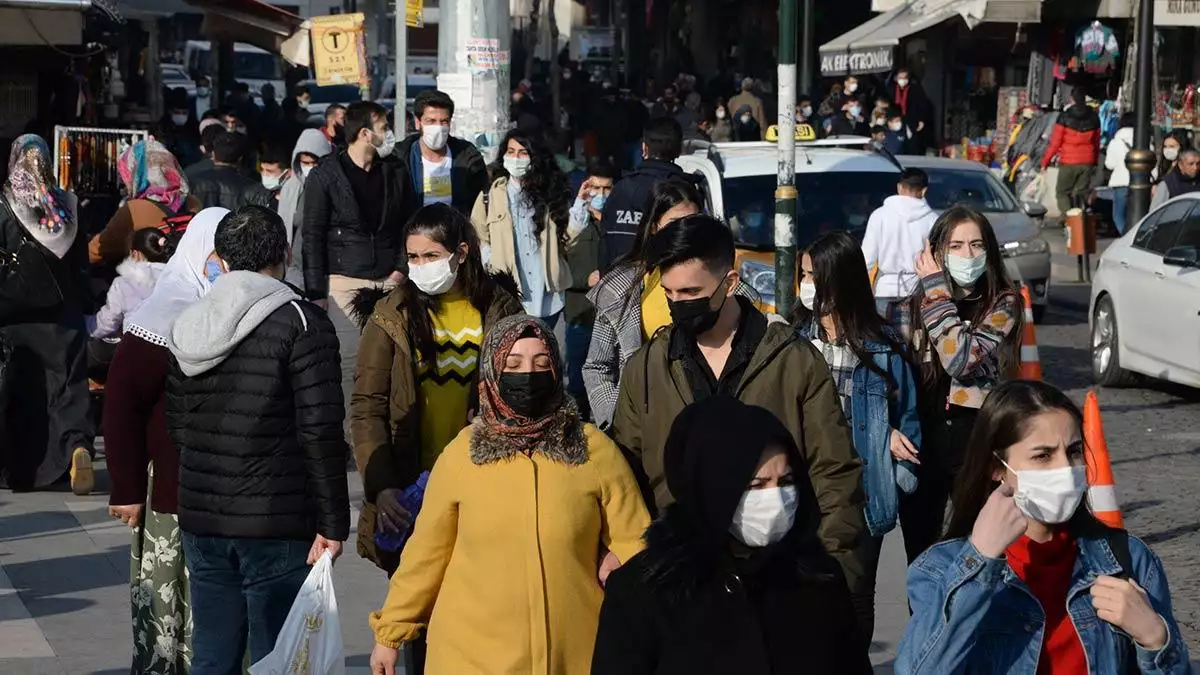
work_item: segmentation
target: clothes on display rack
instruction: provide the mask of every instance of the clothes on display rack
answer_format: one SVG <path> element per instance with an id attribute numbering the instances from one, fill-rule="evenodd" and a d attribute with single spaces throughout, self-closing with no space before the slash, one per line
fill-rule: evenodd
<path id="1" fill-rule="evenodd" d="M 1079 69 L 1092 74 L 1104 74 L 1116 68 L 1120 53 L 1120 47 L 1114 32 L 1109 28 L 1098 21 L 1093 21 L 1089 26 L 1081 30 L 1077 34 L 1075 42 L 1079 64 Z"/>

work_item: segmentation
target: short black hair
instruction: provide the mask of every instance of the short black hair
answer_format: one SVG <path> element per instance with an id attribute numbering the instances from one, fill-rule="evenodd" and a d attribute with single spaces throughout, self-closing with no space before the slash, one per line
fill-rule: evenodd
<path id="1" fill-rule="evenodd" d="M 888 121 L 899 118 L 902 119 L 904 116 L 903 110 L 896 106 L 890 106 L 887 111 L 887 117 Z"/>
<path id="2" fill-rule="evenodd" d="M 387 119 L 387 110 L 382 106 L 372 101 L 358 101 L 347 106 L 344 124 L 344 138 L 348 144 L 356 141 L 361 131 L 365 129 L 369 130 L 373 129 L 376 118 Z"/>
<path id="3" fill-rule="evenodd" d="M 613 162 L 605 158 L 597 158 L 588 163 L 587 175 L 600 178 L 608 178 L 616 181 L 619 177 L 619 170 Z"/>
<path id="4" fill-rule="evenodd" d="M 879 134 L 888 132 L 885 126 L 879 124 L 871 126 L 870 131 L 871 135 Z"/>
<path id="5" fill-rule="evenodd" d="M 249 84 L 245 82 L 237 82 L 235 85 L 235 91 L 242 93 L 249 93 L 250 89 Z"/>
<path id="6" fill-rule="evenodd" d="M 330 105 L 325 112 L 325 118 L 327 121 L 333 118 L 339 110 L 346 111 L 346 106 L 340 103 L 336 103 Z"/>
<path id="7" fill-rule="evenodd" d="M 647 123 L 643 133 L 643 141 L 646 145 L 649 158 L 667 161 L 672 161 L 680 156 L 682 149 L 682 130 L 680 125 L 673 117 L 660 117 L 651 120 Z"/>
<path id="8" fill-rule="evenodd" d="M 268 144 L 263 153 L 260 160 L 261 164 L 277 164 L 285 168 L 289 168 L 291 157 L 291 153 L 281 146 L 274 144 Z"/>
<path id="9" fill-rule="evenodd" d="M 286 260 L 288 243 L 285 226 L 280 216 L 270 209 L 259 205 L 247 205 L 224 216 L 218 225 L 214 237 L 214 251 L 223 260 L 230 271 L 249 271 L 258 272 L 283 264 Z"/>
<path id="10" fill-rule="evenodd" d="M 212 149 L 214 161 L 226 164 L 237 164 L 243 157 L 246 146 L 246 136 L 236 132 L 225 131 L 214 139 Z"/>
<path id="11" fill-rule="evenodd" d="M 812 103 L 813 100 L 811 96 L 804 94 L 806 95 L 801 95 L 797 97 L 797 105 L 804 103 Z"/>
<path id="12" fill-rule="evenodd" d="M 923 190 L 928 188 L 929 182 L 928 175 L 924 170 L 917 168 L 907 168 L 901 174 L 899 185 L 903 186 L 911 190 Z"/>
<path id="13" fill-rule="evenodd" d="M 311 96 L 311 92 L 308 86 L 301 85 L 296 87 L 295 92 L 295 96 L 299 97 L 303 95 L 307 95 Z"/>
<path id="14" fill-rule="evenodd" d="M 218 124 L 210 124 L 200 133 L 201 143 L 206 153 L 211 156 L 214 152 L 217 138 L 222 134 L 228 133 L 222 125 Z"/>
<path id="15" fill-rule="evenodd" d="M 657 269 L 664 272 L 680 264 L 693 260 L 700 260 L 710 272 L 719 274 L 732 270 L 735 258 L 735 241 L 731 230 L 724 222 L 710 215 L 696 214 L 669 223 L 661 230 L 651 236 L 647 242 L 646 261 L 648 269 Z"/>
<path id="16" fill-rule="evenodd" d="M 453 99 L 447 93 L 434 89 L 421 91 L 414 99 L 413 110 L 417 119 L 420 119 L 426 109 L 429 108 L 448 110 L 451 116 L 454 114 L 455 106 Z"/>

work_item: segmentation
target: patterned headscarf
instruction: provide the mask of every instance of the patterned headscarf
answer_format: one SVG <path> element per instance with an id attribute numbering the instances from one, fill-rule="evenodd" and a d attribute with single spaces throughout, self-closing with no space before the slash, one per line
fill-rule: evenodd
<path id="1" fill-rule="evenodd" d="M 56 237 L 65 233 L 73 235 L 75 219 L 66 192 L 59 188 L 53 174 L 52 165 L 52 155 L 46 142 L 39 135 L 27 134 L 15 139 L 10 153 L 8 187 L 13 201 L 12 205 L 25 226 L 41 241 L 45 234 Z"/>
<path id="2" fill-rule="evenodd" d="M 158 203 L 177 213 L 182 209 L 189 192 L 189 186 L 175 156 L 160 141 L 151 138 L 134 144 L 123 153 L 118 161 L 118 171 L 125 186 L 127 199 L 142 199 Z"/>
<path id="3" fill-rule="evenodd" d="M 574 464 L 583 463 L 587 456 L 579 410 L 574 400 L 566 394 L 562 382 L 562 361 L 560 349 L 553 331 L 540 319 L 525 315 L 514 315 L 500 320 L 485 337 L 481 355 L 479 384 L 480 414 L 473 424 L 471 455 L 474 462 L 480 464 L 521 453 L 540 451 L 554 459 Z M 516 342 L 524 337 L 535 337 L 545 344 L 551 360 L 551 370 L 557 385 L 550 412 L 542 418 L 527 418 L 514 411 L 500 395 L 499 382 L 508 356 Z"/>

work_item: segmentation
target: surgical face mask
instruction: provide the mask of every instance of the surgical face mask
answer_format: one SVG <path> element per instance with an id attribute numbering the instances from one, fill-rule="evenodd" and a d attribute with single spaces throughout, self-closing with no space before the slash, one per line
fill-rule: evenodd
<path id="1" fill-rule="evenodd" d="M 858 87 L 857 83 L 847 83 L 844 88 L 845 93 L 849 94 L 853 94 L 857 91 Z"/>
<path id="2" fill-rule="evenodd" d="M 1086 466 L 1082 465 L 1050 469 L 1028 470 L 1016 471 L 1000 458 L 1001 463 L 1017 476 L 1018 484 L 1014 494 L 1014 500 L 1021 512 L 1031 519 L 1044 524 L 1060 524 L 1069 521 L 1076 511 L 1088 487 Z"/>
<path id="3" fill-rule="evenodd" d="M 987 265 L 986 253 L 982 253 L 972 258 L 966 258 L 950 254 L 946 256 L 945 266 L 954 281 L 962 286 L 972 286 L 985 272 Z"/>
<path id="4" fill-rule="evenodd" d="M 894 132 L 900 132 L 903 128 L 903 122 L 892 122 L 887 125 L 889 129 Z"/>
<path id="5" fill-rule="evenodd" d="M 176 126 L 182 126 L 186 125 L 189 119 L 188 114 L 172 114 L 171 119 L 172 123 Z"/>
<path id="6" fill-rule="evenodd" d="M 862 112 L 862 108 L 858 104 L 850 107 L 849 111 L 849 115 L 856 118 L 860 116 Z"/>
<path id="7" fill-rule="evenodd" d="M 808 282 L 801 282 L 799 285 L 799 299 L 804 307 L 811 311 L 815 311 L 816 287 L 814 283 Z"/>
<path id="8" fill-rule="evenodd" d="M 1172 147 L 1164 148 L 1163 157 L 1169 161 L 1173 161 L 1177 160 L 1179 153 L 1179 148 Z"/>
<path id="9" fill-rule="evenodd" d="M 262 175 L 261 181 L 264 188 L 268 190 L 276 190 L 280 185 L 282 180 L 282 176 L 274 176 Z"/>
<path id="10" fill-rule="evenodd" d="M 551 371 L 522 373 L 501 373 L 498 385 L 499 395 L 510 408 L 520 416 L 531 419 L 540 419 L 550 413 L 552 407 L 556 402 L 559 384 Z"/>
<path id="11" fill-rule="evenodd" d="M 752 119 L 752 115 L 748 114 L 743 114 L 740 119 L 742 124 L 749 124 Z"/>
<path id="12" fill-rule="evenodd" d="M 210 94 L 210 88 L 206 86 L 199 86 L 196 91 L 199 98 L 207 98 Z"/>
<path id="13" fill-rule="evenodd" d="M 589 204 L 591 209 L 602 213 L 607 201 L 607 195 L 603 194 L 596 194 L 591 197 Z"/>
<path id="14" fill-rule="evenodd" d="M 444 259 L 420 264 L 410 264 L 408 276 L 421 292 L 431 296 L 444 294 L 454 286 L 457 274 L 457 268 L 451 266 L 451 256 Z"/>
<path id="15" fill-rule="evenodd" d="M 764 547 L 778 542 L 786 536 L 794 524 L 798 500 L 796 486 L 788 486 L 745 491 L 736 509 L 729 531 L 738 539 L 748 546 L 755 547 Z"/>
<path id="16" fill-rule="evenodd" d="M 214 282 L 220 276 L 225 273 L 220 260 L 210 257 L 205 264 L 205 274 L 206 278 L 210 284 Z"/>
<path id="17" fill-rule="evenodd" d="M 439 151 L 445 147 L 449 138 L 449 127 L 445 125 L 440 125 L 431 124 L 422 126 L 422 140 L 425 145 L 432 150 Z"/>
<path id="18" fill-rule="evenodd" d="M 315 167 L 311 165 L 304 165 L 303 163 L 300 167 L 300 171 L 302 179 L 307 179 L 307 178 L 311 172 Z"/>
<path id="19" fill-rule="evenodd" d="M 725 286 L 724 280 L 717 288 L 712 296 L 687 300 L 668 301 L 668 308 L 674 325 L 682 332 L 690 337 L 694 338 L 707 332 L 715 326 L 725 303 L 728 298 L 722 293 Z M 711 307 L 712 297 L 722 292 L 721 304 L 715 308 Z"/>
<path id="20" fill-rule="evenodd" d="M 801 113 L 804 118 L 810 118 L 813 113 L 813 109 L 811 105 L 806 105 L 801 108 Z"/>
<path id="21" fill-rule="evenodd" d="M 381 158 L 385 158 L 391 155 L 394 149 L 396 141 L 393 131 L 389 129 L 383 133 L 381 144 L 374 146 L 377 156 Z"/>
<path id="22" fill-rule="evenodd" d="M 897 86 L 901 88 L 907 87 L 909 83 L 909 80 L 905 78 L 898 78 L 896 81 Z"/>
<path id="23" fill-rule="evenodd" d="M 717 119 L 725 119 L 727 114 L 725 108 L 718 108 L 715 112 Z"/>
<path id="24" fill-rule="evenodd" d="M 527 157 L 515 157 L 505 156 L 503 159 L 503 166 L 512 178 L 519 180 L 523 178 L 529 171 L 531 164 L 531 158 Z"/>

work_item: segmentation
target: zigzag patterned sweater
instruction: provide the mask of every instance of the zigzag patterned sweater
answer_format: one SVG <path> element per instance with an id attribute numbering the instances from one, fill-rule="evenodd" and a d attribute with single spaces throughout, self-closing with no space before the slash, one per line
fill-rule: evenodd
<path id="1" fill-rule="evenodd" d="M 466 297 L 454 290 L 440 297 L 439 310 L 431 316 L 438 349 L 435 360 L 422 357 L 418 372 L 418 383 L 420 399 L 421 459 L 421 470 L 431 470 L 437 457 L 468 423 L 468 409 L 475 378 L 483 333 L 481 314 Z"/>

